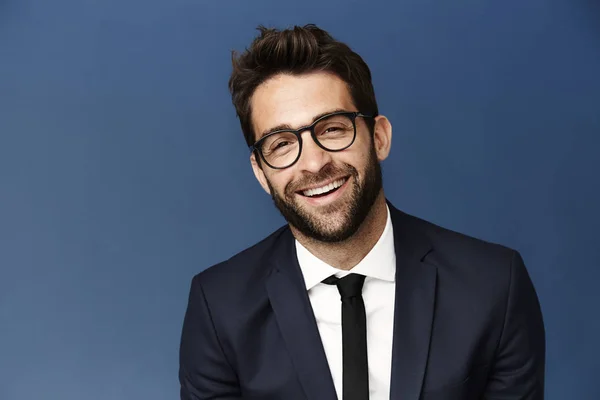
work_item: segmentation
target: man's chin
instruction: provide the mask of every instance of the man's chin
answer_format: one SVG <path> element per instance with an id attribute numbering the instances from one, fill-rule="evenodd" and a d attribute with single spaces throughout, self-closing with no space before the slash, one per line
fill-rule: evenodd
<path id="1" fill-rule="evenodd" d="M 314 221 L 313 223 L 327 226 L 334 225 L 341 225 L 343 221 L 348 219 L 347 213 L 350 206 L 342 202 L 333 203 L 321 206 L 313 207 L 312 206 L 299 208 L 304 219 Z"/>
<path id="2" fill-rule="evenodd" d="M 311 232 L 310 237 L 324 243 L 339 243 L 345 241 L 351 237 L 352 237 L 355 232 L 349 231 L 347 227 L 335 230 L 328 229 L 327 231 L 322 230 L 316 231 Z"/>
<path id="3" fill-rule="evenodd" d="M 337 210 L 340 215 L 332 215 L 336 213 L 331 211 L 327 217 L 322 214 L 316 215 L 312 214 L 309 218 L 304 217 L 300 220 L 303 222 L 296 225 L 292 224 L 300 233 L 310 238 L 325 242 L 339 242 L 345 240 L 351 236 L 355 232 L 350 232 L 351 219 L 346 215 L 342 214 L 342 210 Z"/>

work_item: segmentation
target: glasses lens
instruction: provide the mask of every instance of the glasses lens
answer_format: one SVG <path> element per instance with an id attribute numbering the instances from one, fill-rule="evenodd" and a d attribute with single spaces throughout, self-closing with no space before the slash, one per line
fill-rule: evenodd
<path id="1" fill-rule="evenodd" d="M 334 115 L 321 120 L 315 127 L 315 134 L 320 144 L 324 147 L 330 150 L 340 150 L 349 146 L 354 139 L 355 131 L 354 121 L 349 117 L 345 115 Z"/>
<path id="2" fill-rule="evenodd" d="M 299 144 L 297 136 L 290 132 L 281 132 L 267 137 L 264 141 L 261 148 L 262 154 L 267 163 L 276 168 L 282 168 L 286 167 L 294 162 L 298 156 L 299 152 Z"/>

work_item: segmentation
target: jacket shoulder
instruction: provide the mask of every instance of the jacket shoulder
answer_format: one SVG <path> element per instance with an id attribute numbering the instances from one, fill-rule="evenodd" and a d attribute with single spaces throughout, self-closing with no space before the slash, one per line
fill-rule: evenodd
<path id="1" fill-rule="evenodd" d="M 402 213 L 406 224 L 414 231 L 418 231 L 425 236 L 433 248 L 433 253 L 438 261 L 450 264 L 498 266 L 502 268 L 509 267 L 512 259 L 517 252 L 513 249 L 504 245 L 492 242 L 450 229 L 409 214 Z"/>
<path id="2" fill-rule="evenodd" d="M 203 286 L 213 286 L 220 288 L 224 285 L 231 286 L 237 283 L 250 282 L 254 282 L 258 277 L 262 277 L 269 273 L 269 264 L 267 259 L 272 253 L 274 249 L 289 231 L 289 227 L 286 225 L 278 229 L 265 238 L 253 245 L 239 252 L 228 259 L 211 266 L 200 272 L 194 276 L 193 281 L 201 281 Z"/>

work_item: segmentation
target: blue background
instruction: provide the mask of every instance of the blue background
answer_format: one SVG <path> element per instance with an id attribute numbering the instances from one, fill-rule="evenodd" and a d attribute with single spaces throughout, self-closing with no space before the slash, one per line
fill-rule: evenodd
<path id="1" fill-rule="evenodd" d="M 590 0 L 497 0 L 307 1 L 77 0 L 0 0 L 0 399 L 113 400 L 178 398 L 177 361 L 180 331 L 191 278 L 196 273 L 258 241 L 284 222 L 252 175 L 243 138 L 227 91 L 231 49 L 243 50 L 255 36 L 258 23 L 279 27 L 314 22 L 350 44 L 370 65 L 381 110 L 394 124 L 392 157 L 383 164 L 386 194 L 399 208 L 452 229 L 514 247 L 522 253 L 538 291 L 547 327 L 547 399 L 600 399 L 600 316 L 599 163 L 600 105 L 600 4 Z"/>

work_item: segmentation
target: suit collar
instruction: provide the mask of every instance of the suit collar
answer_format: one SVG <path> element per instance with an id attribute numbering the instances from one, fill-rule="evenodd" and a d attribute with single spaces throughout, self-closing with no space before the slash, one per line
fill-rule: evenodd
<path id="1" fill-rule="evenodd" d="M 392 221 L 394 225 L 394 241 L 396 254 L 413 259 L 424 260 L 429 253 L 433 250 L 433 246 L 428 234 L 424 229 L 423 222 L 414 217 L 407 214 L 394 207 L 391 202 L 387 201 L 388 208 L 389 208 Z"/>

